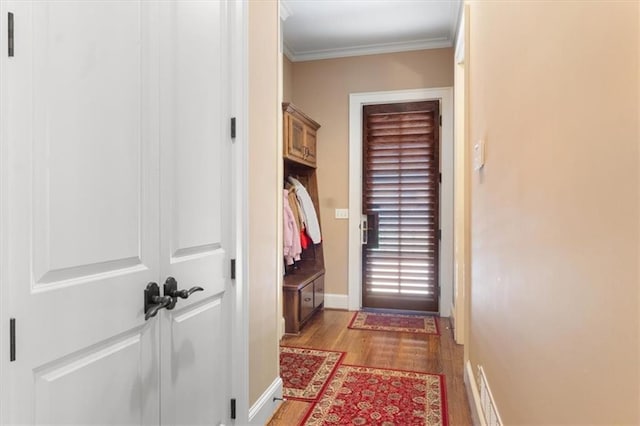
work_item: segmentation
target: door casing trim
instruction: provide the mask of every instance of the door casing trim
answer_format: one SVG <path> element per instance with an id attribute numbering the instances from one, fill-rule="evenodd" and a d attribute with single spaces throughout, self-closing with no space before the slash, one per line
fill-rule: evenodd
<path id="1" fill-rule="evenodd" d="M 236 424 L 249 424 L 249 325 L 248 244 L 249 227 L 248 210 L 249 178 L 248 137 L 249 100 L 248 95 L 249 66 L 248 61 L 248 36 L 249 32 L 248 13 L 248 6 L 246 2 L 229 2 L 230 23 L 230 59 L 236 71 L 231 74 L 231 114 L 237 118 L 236 138 L 232 145 L 233 167 L 233 206 L 235 221 L 233 230 L 234 234 L 236 266 L 236 278 L 233 287 L 234 300 L 232 324 L 227 325 L 232 328 L 231 349 L 231 394 L 236 400 Z"/>
<path id="2" fill-rule="evenodd" d="M 453 124 L 453 87 L 440 87 L 392 91 L 353 93 L 349 95 L 349 233 L 348 310 L 359 310 L 362 306 L 362 291 L 361 282 L 362 259 L 359 228 L 362 209 L 362 110 L 363 105 L 416 101 L 439 100 L 442 122 L 440 143 L 442 182 L 440 194 L 440 223 L 441 231 L 439 276 L 440 288 L 439 312 L 441 316 L 449 317 L 453 292 Z"/>

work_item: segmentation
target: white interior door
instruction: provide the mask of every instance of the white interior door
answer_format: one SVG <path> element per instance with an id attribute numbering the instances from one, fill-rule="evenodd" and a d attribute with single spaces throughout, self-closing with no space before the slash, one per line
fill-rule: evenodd
<path id="1" fill-rule="evenodd" d="M 2 49 L 1 149 L 0 156 L 2 247 L 2 317 L 16 319 L 16 358 L 10 362 L 2 352 L 2 421 L 6 424 L 111 425 L 216 424 L 226 419 L 229 334 L 224 331 L 229 317 L 224 270 L 230 203 L 223 204 L 229 160 L 221 125 L 225 95 L 221 83 L 224 60 L 223 11 L 218 1 L 175 3 L 132 1 L 18 1 L 0 3 L 3 23 L 9 11 L 15 15 L 15 50 L 12 58 Z M 161 285 L 169 274 L 175 277 L 181 287 L 201 286 L 205 289 L 145 322 L 142 291 L 151 280 Z"/>
<path id="2" fill-rule="evenodd" d="M 163 32 L 160 45 L 161 153 L 161 218 L 162 228 L 160 264 L 163 277 L 172 276 L 178 281 L 178 288 L 187 290 L 197 285 L 203 289 L 178 302 L 175 308 L 163 314 L 162 335 L 162 354 L 172 354 L 162 357 L 162 422 L 167 424 L 214 425 L 224 422 L 228 415 L 229 393 L 230 305 L 227 293 L 229 261 L 227 254 L 231 235 L 230 222 L 230 168 L 229 103 L 226 37 L 226 14 L 225 1 L 187 2 L 178 0 L 161 2 L 161 25 Z"/>

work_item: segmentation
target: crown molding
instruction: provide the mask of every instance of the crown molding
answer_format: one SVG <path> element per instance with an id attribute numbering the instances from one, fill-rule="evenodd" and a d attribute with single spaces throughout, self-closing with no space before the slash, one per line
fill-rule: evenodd
<path id="1" fill-rule="evenodd" d="M 455 61 L 458 64 L 463 64 L 465 60 L 465 37 L 464 14 L 464 10 L 460 18 L 460 24 L 458 27 L 458 31 L 456 39 L 454 55 Z"/>
<path id="2" fill-rule="evenodd" d="M 358 56 L 421 50 L 453 47 L 453 40 L 447 36 L 440 38 L 417 40 L 406 42 L 399 42 L 376 44 L 358 46 L 345 48 L 316 50 L 315 51 L 295 52 L 285 46 L 285 53 L 292 62 L 296 62 Z"/>
<path id="3" fill-rule="evenodd" d="M 292 51 L 288 46 L 287 44 L 283 42 L 282 46 L 283 50 L 283 54 L 292 62 L 295 62 L 293 58 L 294 56 L 293 52 Z"/>
<path id="4" fill-rule="evenodd" d="M 463 5 L 463 1 L 459 1 L 452 9 L 451 23 L 450 32 L 450 37 L 455 43 L 459 30 L 462 21 L 462 17 L 464 10 Z"/>
<path id="5" fill-rule="evenodd" d="M 279 16 L 282 22 L 286 21 L 289 17 L 293 14 L 290 8 L 285 1 L 280 1 L 279 6 Z"/>

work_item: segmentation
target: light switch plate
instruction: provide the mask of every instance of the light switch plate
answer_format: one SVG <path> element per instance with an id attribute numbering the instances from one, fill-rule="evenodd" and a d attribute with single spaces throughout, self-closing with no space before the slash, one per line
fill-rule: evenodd
<path id="1" fill-rule="evenodd" d="M 347 209 L 335 209 L 335 218 L 338 219 L 348 219 L 349 215 L 349 210 Z"/>
<path id="2" fill-rule="evenodd" d="M 478 140 L 473 148 L 473 162 L 474 170 L 479 171 L 484 166 L 485 162 L 485 140 Z"/>

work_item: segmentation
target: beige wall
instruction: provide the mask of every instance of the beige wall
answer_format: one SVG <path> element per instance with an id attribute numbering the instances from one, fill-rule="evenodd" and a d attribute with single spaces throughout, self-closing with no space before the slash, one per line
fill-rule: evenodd
<path id="1" fill-rule="evenodd" d="M 276 1 L 249 1 L 249 218 L 248 256 L 249 320 L 249 401 L 250 407 L 279 375 L 278 332 L 277 305 L 278 283 L 277 267 L 279 260 L 276 248 L 278 236 L 278 167 L 280 156 L 277 134 L 279 124 L 278 119 L 278 6 Z"/>
<path id="2" fill-rule="evenodd" d="M 292 102 L 293 94 L 293 64 L 287 57 L 283 55 L 283 102 Z"/>
<path id="3" fill-rule="evenodd" d="M 470 142 L 486 139 L 486 164 L 483 172 L 472 174 L 472 283 L 470 357 L 473 368 L 483 365 L 505 424 L 639 424 L 639 271 L 639 220 L 638 57 L 638 2 L 472 2 L 470 13 Z"/>
<path id="4" fill-rule="evenodd" d="M 292 101 L 311 117 L 322 125 L 318 134 L 318 183 L 326 270 L 325 289 L 327 293 L 346 295 L 348 291 L 348 221 L 334 219 L 334 208 L 348 208 L 348 110 L 350 93 L 453 86 L 453 48 L 420 51 L 293 63 L 293 78 Z"/>

